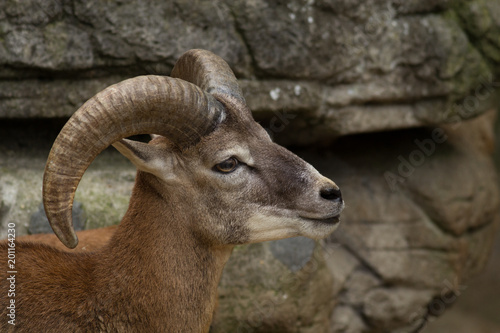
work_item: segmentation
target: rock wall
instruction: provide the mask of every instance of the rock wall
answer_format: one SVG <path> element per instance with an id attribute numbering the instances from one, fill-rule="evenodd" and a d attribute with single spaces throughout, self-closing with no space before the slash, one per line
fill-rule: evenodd
<path id="1" fill-rule="evenodd" d="M 237 247 L 221 280 L 219 307 L 213 325 L 213 332 L 412 332 L 424 325 L 427 317 L 441 314 L 460 294 L 464 281 L 484 266 L 494 236 L 499 200 L 495 168 L 491 162 L 494 112 L 485 112 L 497 106 L 500 53 L 500 1 L 394 0 L 346 1 L 342 0 L 266 1 L 261 0 L 179 1 L 92 1 L 84 0 L 21 1 L 7 0 L 0 2 L 0 222 L 15 221 L 19 233 L 26 233 L 33 215 L 38 215 L 43 167 L 50 145 L 61 124 L 87 99 L 106 86 L 132 76 L 147 74 L 168 75 L 176 60 L 187 48 L 209 48 L 227 60 L 240 80 L 247 101 L 256 117 L 278 142 L 290 146 L 342 187 L 347 205 L 340 230 L 329 239 L 318 243 L 302 238 Z M 77 200 L 82 201 L 86 228 L 118 223 L 126 208 L 135 170 L 114 151 L 107 151 L 93 164 L 80 184 Z"/>
<path id="2" fill-rule="evenodd" d="M 110 84 L 140 74 L 169 74 L 177 58 L 189 48 L 210 49 L 226 59 L 239 77 L 249 105 L 259 119 L 273 119 L 273 114 L 284 111 L 294 113 L 298 119 L 282 130 L 296 135 L 283 135 L 283 142 L 307 144 L 347 134 L 439 124 L 446 120 L 472 117 L 491 107 L 494 101 L 486 96 L 495 87 L 494 80 L 500 55 L 498 38 L 500 9 L 497 1 L 346 1 L 342 0 L 318 1 L 147 1 L 83 1 L 79 0 L 21 1 L 5 0 L 0 6 L 0 118 L 67 117 L 89 97 Z M 468 95 L 478 89 L 475 100 Z"/>

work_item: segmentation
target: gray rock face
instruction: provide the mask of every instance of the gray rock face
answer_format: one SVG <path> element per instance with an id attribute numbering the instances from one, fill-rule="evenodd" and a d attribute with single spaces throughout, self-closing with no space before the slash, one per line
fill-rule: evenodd
<path id="1" fill-rule="evenodd" d="M 204 48 L 214 51 L 227 61 L 242 80 L 242 86 L 250 106 L 261 121 L 272 121 L 273 113 L 287 111 L 298 119 L 283 130 L 282 143 L 307 144 L 348 134 L 440 124 L 443 120 L 467 118 L 482 113 L 493 104 L 491 87 L 498 87 L 493 76 L 498 70 L 500 43 L 496 37 L 500 27 L 500 5 L 495 1 L 323 1 L 195 1 L 148 2 L 138 1 L 26 1 L 20 2 L 7 0 L 0 7 L 0 118 L 67 117 L 88 98 L 108 85 L 129 77 L 142 74 L 168 75 L 176 59 L 189 48 Z"/>
<path id="2" fill-rule="evenodd" d="M 362 0 L 266 1 L 261 0 L 171 1 L 113 1 L 81 0 L 23 1 L 0 0 L 0 220 L 2 228 L 14 220 L 17 234 L 27 234 L 31 214 L 37 212 L 41 199 L 41 179 L 46 156 L 57 131 L 45 131 L 34 122 L 42 118 L 67 118 L 87 99 L 105 87 L 129 77 L 146 74 L 168 75 L 178 57 L 189 48 L 204 48 L 215 52 L 227 61 L 240 80 L 244 95 L 257 120 L 264 126 L 277 142 L 302 148 L 296 151 L 341 186 L 347 205 L 340 230 L 329 239 L 318 243 L 302 238 L 237 247 L 221 280 L 219 305 L 212 332 L 411 332 L 425 324 L 426 315 L 435 315 L 459 297 L 463 281 L 483 268 L 494 236 L 499 199 L 495 169 L 491 161 L 493 115 L 485 112 L 498 104 L 500 57 L 500 1 L 468 0 Z M 107 152 L 89 168 L 76 196 L 85 205 L 86 229 L 118 223 L 127 206 L 135 170 L 115 153 Z M 32 119 L 28 127 L 18 119 Z"/>
<path id="3" fill-rule="evenodd" d="M 41 204 L 38 210 L 32 214 L 30 220 L 28 230 L 28 234 L 49 233 L 53 233 L 44 209 L 43 204 Z M 85 225 L 86 221 L 86 214 L 83 208 L 82 203 L 75 201 L 73 204 L 73 209 L 72 216 L 73 226 L 76 231 L 84 230 Z"/>
<path id="4" fill-rule="evenodd" d="M 314 241 L 303 237 L 302 237 L 279 240 L 271 243 L 270 248 L 272 255 L 287 267 L 290 271 L 295 272 L 303 268 L 311 260 L 315 246 Z"/>

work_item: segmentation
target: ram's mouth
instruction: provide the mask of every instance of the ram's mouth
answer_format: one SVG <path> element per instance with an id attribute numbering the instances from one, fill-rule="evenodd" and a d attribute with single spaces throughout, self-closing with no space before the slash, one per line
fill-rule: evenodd
<path id="1" fill-rule="evenodd" d="M 310 221 L 315 223 L 332 224 L 336 224 L 340 222 L 340 215 L 335 215 L 333 216 L 317 218 L 313 218 L 305 216 L 300 216 L 302 219 Z"/>

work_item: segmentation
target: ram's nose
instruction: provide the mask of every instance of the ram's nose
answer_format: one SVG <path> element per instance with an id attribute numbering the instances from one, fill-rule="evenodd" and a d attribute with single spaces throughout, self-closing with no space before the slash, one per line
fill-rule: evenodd
<path id="1" fill-rule="evenodd" d="M 320 190 L 320 195 L 323 199 L 339 203 L 343 201 L 342 196 L 341 190 L 337 187 L 330 186 L 326 187 L 325 187 Z"/>

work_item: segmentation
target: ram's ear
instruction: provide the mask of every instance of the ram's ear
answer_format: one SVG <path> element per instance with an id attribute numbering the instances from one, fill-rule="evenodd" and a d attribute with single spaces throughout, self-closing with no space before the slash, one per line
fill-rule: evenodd
<path id="1" fill-rule="evenodd" d="M 175 153 L 169 151 L 165 145 L 152 145 L 136 141 L 126 139 L 122 139 L 112 144 L 120 153 L 131 161 L 139 170 L 147 172 L 167 181 L 176 179 L 174 170 L 176 163 Z"/>

